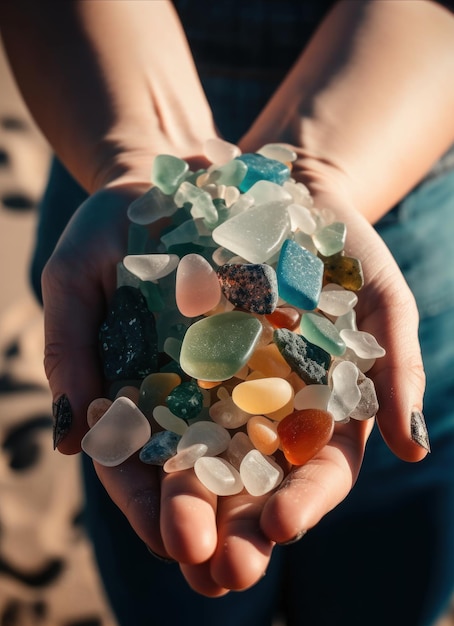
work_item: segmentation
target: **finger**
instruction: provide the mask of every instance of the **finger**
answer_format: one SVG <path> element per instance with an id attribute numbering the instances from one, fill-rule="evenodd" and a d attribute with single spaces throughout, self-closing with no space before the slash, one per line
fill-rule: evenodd
<path id="1" fill-rule="evenodd" d="M 317 524 L 321 518 L 341 502 L 351 490 L 359 472 L 366 442 L 373 425 L 372 420 L 361 422 L 352 420 L 347 424 L 341 424 L 336 427 L 332 440 L 316 456 L 303 466 L 295 467 L 281 485 L 265 504 L 260 521 L 262 530 L 269 539 L 278 543 L 288 543 L 305 531 Z"/>
<path id="2" fill-rule="evenodd" d="M 199 564 L 209 559 L 215 551 L 217 543 L 216 515 L 217 497 L 200 483 L 192 469 L 164 475 L 161 485 L 161 533 L 167 553 L 173 558 L 181 563 L 194 564 Z"/>
<path id="3" fill-rule="evenodd" d="M 210 561 L 206 561 L 206 562 L 194 565 L 192 564 L 180 564 L 180 568 L 189 586 L 196 592 L 205 596 L 214 598 L 223 596 L 227 594 L 229 590 L 218 585 L 211 575 Z"/>
<path id="4" fill-rule="evenodd" d="M 160 527 L 160 480 L 157 468 L 144 464 L 135 455 L 117 467 L 106 467 L 94 461 L 95 469 L 100 480 L 110 497 L 126 517 L 137 534 L 154 553 L 165 558 L 169 557 L 161 538 Z"/>
<path id="5" fill-rule="evenodd" d="M 212 557 L 210 570 L 212 578 L 222 587 L 232 590 L 244 590 L 252 586 L 262 578 L 266 571 L 271 555 L 274 543 L 265 536 L 260 526 L 260 517 L 268 495 L 260 497 L 254 497 L 243 493 L 235 496 L 220 499 L 218 506 L 218 543 L 216 551 Z"/>

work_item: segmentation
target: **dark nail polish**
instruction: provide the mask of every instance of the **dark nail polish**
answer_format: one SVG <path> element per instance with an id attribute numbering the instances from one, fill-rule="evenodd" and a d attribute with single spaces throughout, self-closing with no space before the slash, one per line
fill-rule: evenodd
<path id="1" fill-rule="evenodd" d="M 72 421 L 72 410 L 68 399 L 66 395 L 62 395 L 57 401 L 53 403 L 52 410 L 54 422 L 53 427 L 53 445 L 54 451 L 68 433 L 71 427 Z"/>
<path id="2" fill-rule="evenodd" d="M 411 414 L 411 436 L 413 440 L 419 445 L 429 452 L 431 452 L 428 432 L 424 417 L 421 411 L 414 409 Z"/>
<path id="3" fill-rule="evenodd" d="M 299 541 L 307 532 L 308 531 L 304 530 L 298 533 L 293 538 L 286 542 L 279 543 L 278 545 L 282 546 L 286 546 L 291 545 Z"/>
<path id="4" fill-rule="evenodd" d="M 146 545 L 148 552 L 155 558 L 159 561 L 163 563 L 168 564 L 177 563 L 174 559 L 163 557 L 154 552 L 148 545 Z"/>

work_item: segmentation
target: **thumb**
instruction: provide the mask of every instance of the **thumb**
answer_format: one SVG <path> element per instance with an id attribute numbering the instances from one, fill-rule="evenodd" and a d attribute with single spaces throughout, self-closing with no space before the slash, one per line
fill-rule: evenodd
<path id="1" fill-rule="evenodd" d="M 122 187 L 105 189 L 95 194 L 81 205 L 69 224 L 44 270 L 42 280 L 44 312 L 45 350 L 44 364 L 54 402 L 54 446 L 67 455 L 80 452 L 80 442 L 88 428 L 86 420 L 87 407 L 93 399 L 105 395 L 104 383 L 98 345 L 99 328 L 105 316 L 106 305 L 115 290 L 116 264 L 125 255 L 127 232 L 127 208 L 132 201 L 144 192 L 143 186 L 126 185 Z"/>

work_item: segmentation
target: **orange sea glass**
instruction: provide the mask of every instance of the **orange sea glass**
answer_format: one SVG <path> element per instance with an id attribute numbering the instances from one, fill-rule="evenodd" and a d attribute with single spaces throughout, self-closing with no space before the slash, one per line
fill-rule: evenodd
<path id="1" fill-rule="evenodd" d="M 283 419 L 278 425 L 277 429 L 280 439 L 282 449 L 287 460 L 294 465 L 303 465 L 319 452 L 330 441 L 334 427 L 334 419 L 330 412 L 317 409 L 303 409 L 305 410 L 295 411 Z"/>

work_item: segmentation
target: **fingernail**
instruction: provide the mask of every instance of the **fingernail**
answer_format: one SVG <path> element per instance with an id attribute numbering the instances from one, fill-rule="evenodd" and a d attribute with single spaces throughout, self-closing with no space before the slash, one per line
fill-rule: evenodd
<path id="1" fill-rule="evenodd" d="M 163 563 L 168 564 L 177 563 L 174 559 L 163 557 L 154 552 L 148 545 L 146 545 L 148 552 L 155 558 L 159 561 Z"/>
<path id="2" fill-rule="evenodd" d="M 53 445 L 54 451 L 68 433 L 71 427 L 72 421 L 72 410 L 67 396 L 64 393 L 57 401 L 53 403 L 52 410 L 54 423 L 53 424 Z"/>
<path id="3" fill-rule="evenodd" d="M 301 531 L 291 539 L 285 542 L 282 542 L 277 545 L 284 546 L 291 545 L 299 541 L 307 532 L 308 531 L 305 530 Z"/>
<path id="4" fill-rule="evenodd" d="M 421 411 L 417 409 L 413 409 L 411 415 L 411 436 L 413 440 L 419 445 L 429 452 L 431 451 L 429 437 L 427 428 L 424 417 Z"/>

